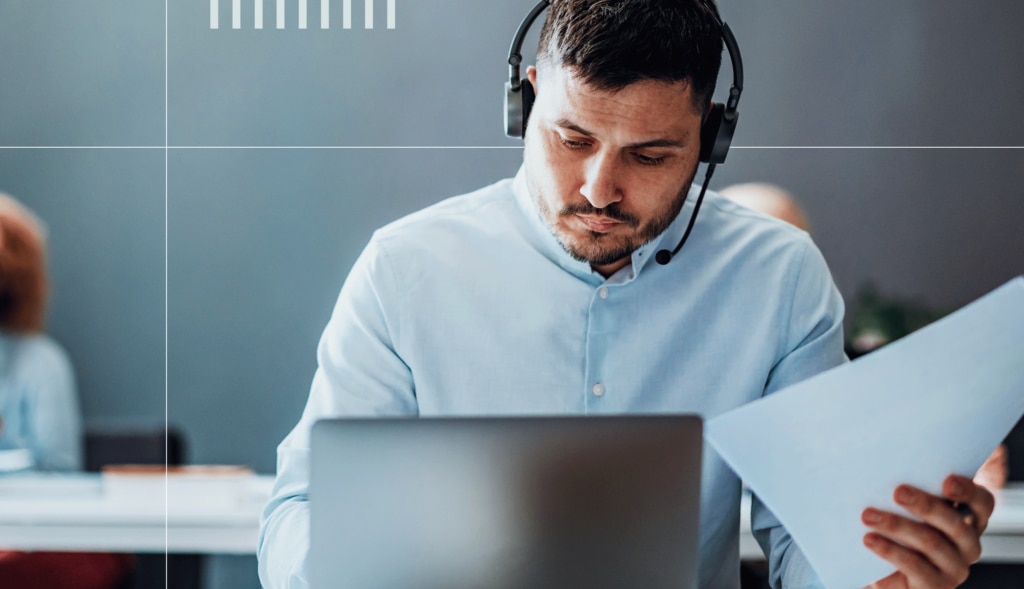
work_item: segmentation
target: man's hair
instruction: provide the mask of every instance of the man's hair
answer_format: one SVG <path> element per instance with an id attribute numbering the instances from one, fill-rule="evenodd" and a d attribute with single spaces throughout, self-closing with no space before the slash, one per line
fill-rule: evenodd
<path id="1" fill-rule="evenodd" d="M 45 260 L 44 230 L 33 214 L 12 198 L 0 193 L 0 329 L 18 332 L 40 332 L 43 327 L 48 285 Z"/>
<path id="2" fill-rule="evenodd" d="M 566 67 L 586 83 L 601 90 L 616 91 L 638 81 L 653 80 L 668 82 L 685 81 L 691 85 L 697 111 L 704 113 L 711 99 L 721 64 L 722 42 L 719 16 L 712 0 L 563 0 L 552 0 L 541 32 L 538 48 L 538 63 Z"/>

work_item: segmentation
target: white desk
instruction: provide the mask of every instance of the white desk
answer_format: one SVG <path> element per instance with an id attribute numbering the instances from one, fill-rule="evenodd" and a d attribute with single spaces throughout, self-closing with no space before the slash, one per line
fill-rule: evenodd
<path id="1" fill-rule="evenodd" d="M 255 552 L 260 512 L 267 499 L 273 479 L 269 476 L 253 476 L 242 480 L 204 487 L 202 494 L 171 491 L 168 502 L 163 486 L 134 489 L 121 498 L 111 496 L 105 489 L 100 477 L 95 475 L 37 475 L 14 477 L 0 477 L 0 548 L 30 550 L 59 550 L 251 554 Z M 982 561 L 996 563 L 1024 563 L 1024 484 L 1014 484 L 997 496 L 997 506 L 983 540 Z M 740 549 L 742 558 L 749 560 L 763 557 L 750 532 L 749 498 L 745 498 L 742 512 Z"/>
<path id="2" fill-rule="evenodd" d="M 165 492 L 166 486 L 159 483 L 120 492 L 110 492 L 99 475 L 6 475 L 0 479 L 0 548 L 28 550 L 200 553 L 253 554 L 256 550 L 259 516 L 269 494 L 273 478 L 268 476 L 255 476 L 213 485 L 205 484 L 204 494 Z"/>

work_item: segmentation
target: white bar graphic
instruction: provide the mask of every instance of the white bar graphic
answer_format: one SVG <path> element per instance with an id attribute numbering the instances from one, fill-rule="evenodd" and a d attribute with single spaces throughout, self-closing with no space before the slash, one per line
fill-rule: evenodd
<path id="1" fill-rule="evenodd" d="M 395 29 L 397 16 L 397 0 L 386 0 L 386 29 Z M 264 0 L 253 0 L 254 16 L 253 23 L 254 29 L 264 29 Z M 320 28 L 326 30 L 330 28 L 330 4 L 332 0 L 318 0 L 320 4 Z M 240 29 L 242 25 L 242 0 L 231 0 L 232 22 L 232 29 Z M 286 28 L 286 6 L 290 0 L 276 0 L 276 29 Z M 309 0 L 298 0 L 298 29 L 308 29 L 308 8 Z M 374 29 L 374 8 L 375 0 L 364 0 L 364 29 Z M 352 0 L 342 0 L 342 29 L 352 29 Z M 220 2 L 227 0 L 210 0 L 210 29 L 218 29 L 220 24 L 219 13 Z"/>

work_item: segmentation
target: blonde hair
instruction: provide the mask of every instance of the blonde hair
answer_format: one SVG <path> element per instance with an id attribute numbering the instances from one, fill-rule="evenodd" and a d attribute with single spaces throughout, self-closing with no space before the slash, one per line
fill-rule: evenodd
<path id="1" fill-rule="evenodd" d="M 45 227 L 33 213 L 12 197 L 0 193 L 0 328 L 17 332 L 37 332 L 43 329 L 48 289 L 46 266 Z"/>

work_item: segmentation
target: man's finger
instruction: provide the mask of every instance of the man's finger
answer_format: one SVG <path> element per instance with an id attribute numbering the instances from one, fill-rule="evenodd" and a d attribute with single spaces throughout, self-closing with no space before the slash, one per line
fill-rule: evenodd
<path id="1" fill-rule="evenodd" d="M 866 509 L 862 517 L 863 522 L 884 538 L 916 552 L 922 559 L 928 562 L 944 577 L 950 579 L 958 579 L 968 574 L 968 561 L 956 544 L 941 531 L 928 523 L 915 521 L 899 515 L 874 509 Z"/>
<path id="2" fill-rule="evenodd" d="M 912 545 L 933 559 L 940 568 L 954 577 L 958 577 L 963 566 L 976 562 L 981 556 L 980 533 L 976 527 L 976 515 L 964 516 L 944 499 L 924 492 L 908 485 L 901 485 L 894 493 L 895 501 L 913 515 L 921 519 L 927 527 L 932 528 L 932 534 L 923 533 L 922 537 Z M 944 536 L 945 541 L 955 547 L 956 561 L 945 560 L 949 556 L 941 551 L 935 535 Z M 930 545 L 935 547 L 934 555 L 929 550 Z M 905 543 L 903 538 L 895 538 L 898 542 Z M 936 558 L 944 559 L 941 563 Z"/>
<path id="3" fill-rule="evenodd" d="M 936 567 L 915 551 L 900 545 L 876 533 L 869 533 L 864 536 L 864 545 L 880 557 L 897 567 L 901 577 L 912 578 L 916 581 L 915 586 L 928 587 L 940 587 L 945 585 L 943 575 Z M 898 578 L 891 581 L 884 579 L 878 583 L 887 583 L 880 586 L 884 589 L 890 589 L 890 587 L 901 587 Z M 903 587 L 909 586 L 909 583 L 903 582 Z"/>
<path id="4" fill-rule="evenodd" d="M 953 501 L 969 505 L 976 521 L 971 522 L 979 534 L 987 528 L 988 522 L 995 505 L 994 495 L 985 487 L 976 484 L 969 478 L 951 474 L 945 481 L 943 485 L 943 494 Z"/>

